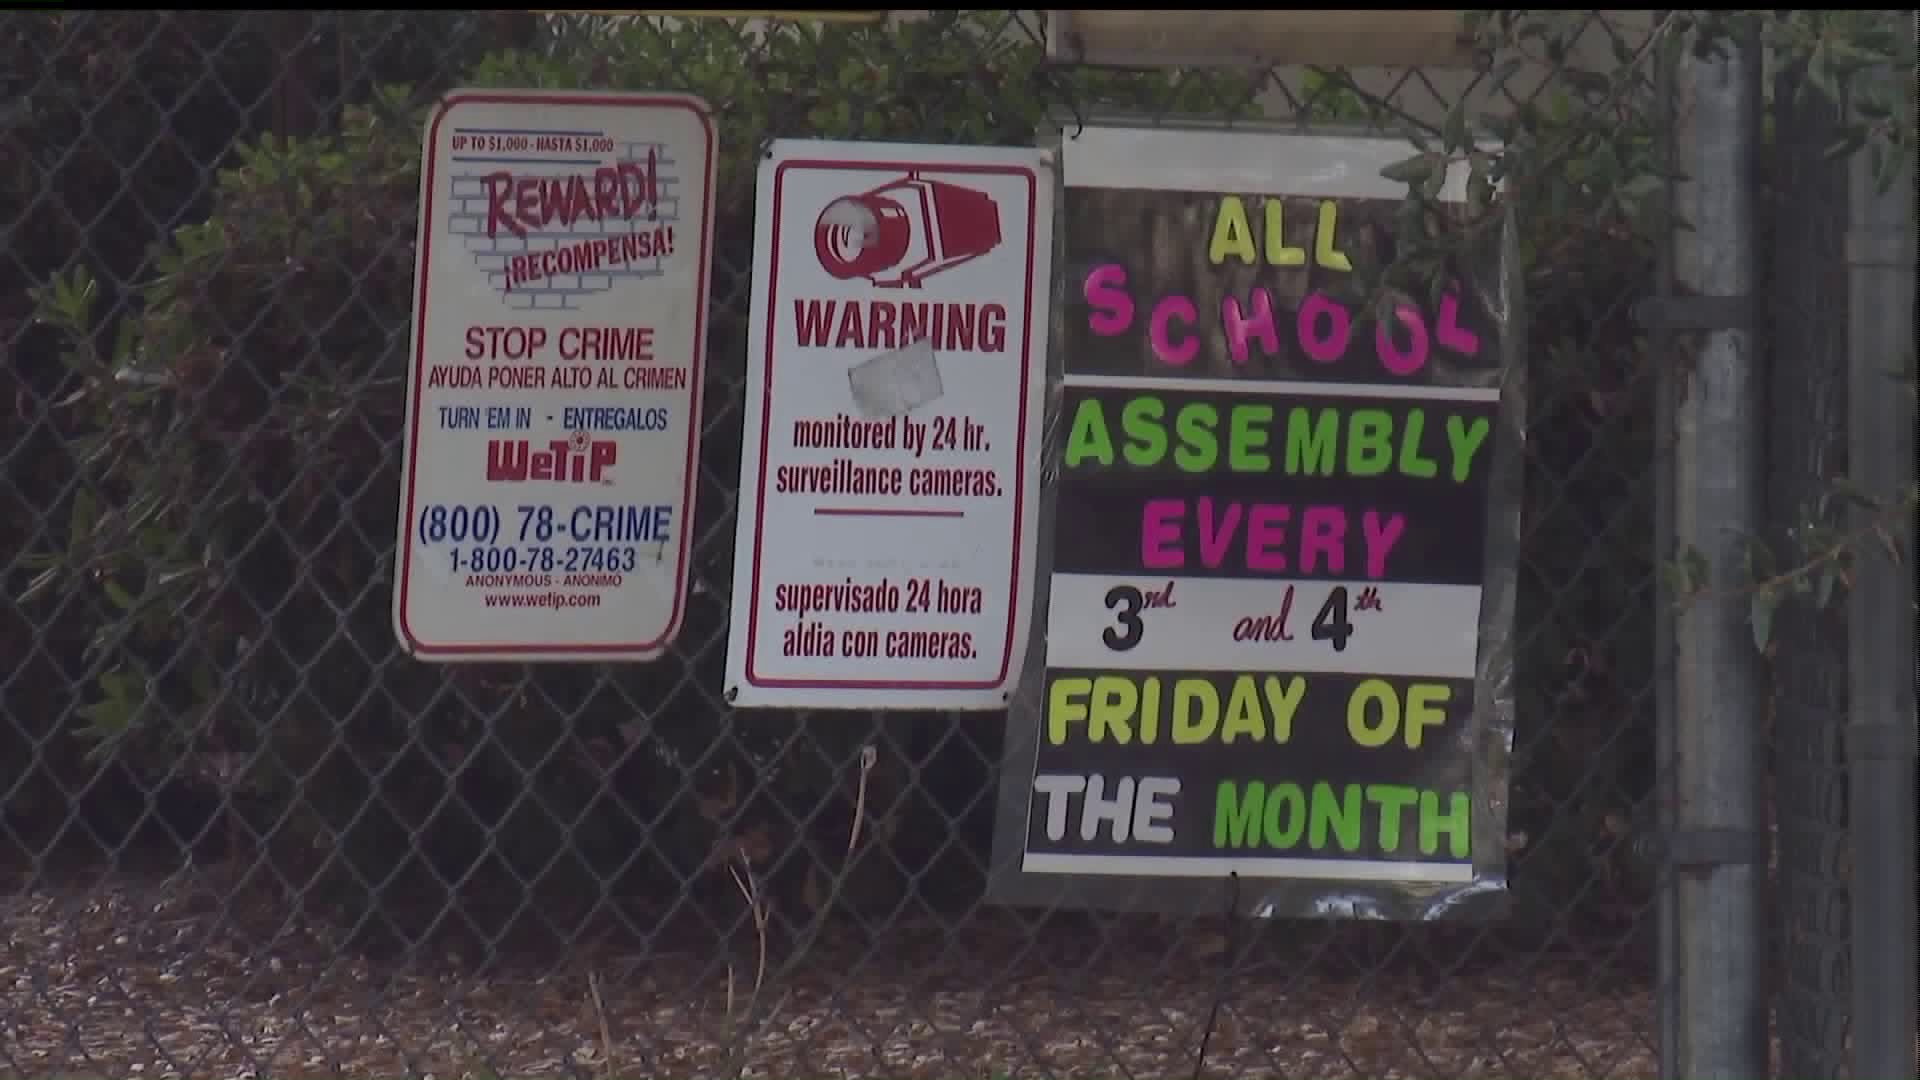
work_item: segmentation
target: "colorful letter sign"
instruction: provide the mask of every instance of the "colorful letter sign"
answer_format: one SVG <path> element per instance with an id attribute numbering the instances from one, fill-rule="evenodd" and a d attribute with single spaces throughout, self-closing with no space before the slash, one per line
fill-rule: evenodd
<path id="1" fill-rule="evenodd" d="M 705 340 L 715 134 L 707 106 L 694 98 L 648 94 L 577 94 L 517 90 L 454 92 L 441 101 L 425 137 L 394 610 L 401 645 L 421 660 L 637 660 L 660 654 L 680 626 L 688 570 Z"/>
<path id="2" fill-rule="evenodd" d="M 1003 708 L 1019 675 L 1032 607 L 1040 420 L 1054 179 L 1036 150 L 779 140 L 760 167 L 747 388 L 726 694 L 737 705 L 854 708 Z"/>
<path id="3" fill-rule="evenodd" d="M 1485 674 L 1504 652 L 1511 599 L 1511 571 L 1512 439 L 1501 417 L 1502 327 L 1492 311 L 1498 271 L 1463 268 L 1433 297 L 1375 290 L 1362 271 L 1390 262 L 1404 187 L 1378 175 L 1408 148 L 1382 140 L 1163 130 L 1090 129 L 1063 142 L 1066 181 L 1064 359 L 1046 632 L 1045 671 L 1010 732 L 995 890 L 1003 899 L 1076 898 L 1091 907 L 1220 907 L 1232 900 L 1264 914 L 1380 913 L 1422 918 L 1472 892 L 1497 891 L 1503 858 L 1493 804 L 1504 801 L 1504 724 Z"/>

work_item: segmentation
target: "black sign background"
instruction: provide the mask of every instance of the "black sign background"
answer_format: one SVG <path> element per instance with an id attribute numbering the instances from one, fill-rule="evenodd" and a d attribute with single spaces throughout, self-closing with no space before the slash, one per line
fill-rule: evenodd
<path id="1" fill-rule="evenodd" d="M 1185 569 L 1142 569 L 1139 508 L 1147 498 L 1192 498 L 1379 508 L 1405 515 L 1406 528 L 1388 573 L 1389 581 L 1483 585 L 1478 672 L 1473 680 L 1311 673 L 1288 742 L 1174 745 L 1163 732 L 1157 743 L 1089 743 L 1084 719 L 1059 746 L 1046 737 L 1049 693 L 1058 679 L 1112 675 L 1134 680 L 1204 677 L 1224 689 L 1237 675 L 1290 677 L 1291 672 L 1181 672 L 1127 669 L 1124 652 L 1100 672 L 1029 664 L 1028 686 L 1011 714 L 989 895 L 1000 902 L 1119 910 L 1218 911 L 1230 896 L 1241 910 L 1269 916 L 1371 913 L 1390 918 L 1486 917 L 1499 908 L 1476 900 L 1504 892 L 1505 785 L 1511 716 L 1509 644 L 1519 488 L 1517 418 L 1511 405 L 1520 371 L 1484 298 L 1498 285 L 1499 253 L 1468 268 L 1452 297 L 1451 322 L 1479 342 L 1471 357 L 1439 346 L 1435 305 L 1396 293 L 1387 301 L 1359 294 L 1361 275 L 1314 266 L 1214 265 L 1207 252 L 1222 197 L 1238 196 L 1260 248 L 1261 194 L 1067 188 L 1053 352 L 1067 382 L 1052 399 L 1044 539 L 1051 571 L 1128 577 L 1257 577 L 1232 559 L 1212 571 L 1198 566 L 1190 541 Z M 1357 850 L 1215 850 L 1214 799 L 1222 781 L 1332 786 L 1386 784 L 1472 798 L 1472 851 L 1463 861 L 1444 849 L 1421 854 L 1416 815 L 1406 814 L 1396 850 L 1381 851 L 1373 817 Z M 1265 472 L 1230 472 L 1223 453 L 1208 472 L 1187 472 L 1167 458 L 1142 469 L 1123 456 L 1118 409 L 1142 393 L 1162 398 L 1169 412 L 1197 400 L 1224 411 L 1237 403 L 1270 404 L 1275 410 Z M 1393 416 L 1396 446 L 1408 411 L 1422 410 L 1439 476 L 1348 476 L 1339 455 L 1331 477 L 1288 474 L 1284 416 L 1295 407 L 1376 408 Z M 1128 873 L 1025 873 L 1020 866 L 1027 852 L 1111 856 L 1278 856 L 1324 860 L 1460 862 L 1473 879 L 1464 884 L 1341 878 L 1336 866 L 1303 878 L 1215 879 Z M 1035 775 L 1101 775 L 1109 788 L 1122 776 L 1179 778 L 1177 844 L 1116 843 L 1104 827 L 1085 840 L 1077 807 L 1059 839 L 1047 837 L 1048 796 L 1032 787 Z M 1412 681 L 1447 686 L 1449 718 L 1420 746 L 1357 747 L 1347 734 L 1347 695 L 1367 677 L 1403 689 Z M 1393 258 L 1397 201 L 1339 198 L 1337 248 L 1362 270 Z M 1380 359 L 1373 314 L 1396 305 L 1418 308 L 1430 337 L 1426 364 L 1414 374 L 1395 373 Z M 1351 319 L 1347 345 L 1339 356 L 1313 358 L 1298 344 L 1295 312 L 1316 291 L 1341 306 Z M 1061 460 L 1080 402 L 1101 398 L 1114 439 L 1114 464 Z M 1272 298 L 1275 350 L 1255 340 L 1237 362 L 1220 312 L 1231 297 L 1245 316 L 1258 288 Z M 1493 428 L 1464 484 L 1448 477 L 1444 422 L 1488 420 Z M 1235 381 L 1395 385 L 1400 397 L 1314 394 L 1235 393 Z M 1312 252 L 1319 199 L 1285 197 L 1286 243 Z M 1186 301 L 1165 310 L 1161 336 L 1184 349 L 1172 364 L 1155 345 L 1152 310 L 1169 295 Z M 1502 404 L 1450 395 L 1438 388 L 1503 385 Z M 1407 352 L 1410 338 L 1396 327 L 1390 351 Z M 1126 387 L 1071 381 L 1129 377 Z M 1340 577 L 1356 590 L 1367 583 L 1350 570 Z M 1324 316 L 1311 332 L 1327 335 Z"/>
<path id="2" fill-rule="evenodd" d="M 1438 584 L 1479 585 L 1484 571 L 1485 512 L 1492 445 L 1482 446 L 1465 483 L 1406 477 L 1391 466 L 1377 477 L 1348 476 L 1336 451 L 1334 475 L 1287 476 L 1284 417 L 1294 407 L 1335 409 L 1343 419 L 1357 408 L 1377 409 L 1394 417 L 1396 433 L 1403 427 L 1407 413 L 1417 407 L 1428 415 L 1427 431 L 1442 478 L 1448 463 L 1441 426 L 1447 416 L 1494 421 L 1498 410 L 1493 402 L 1385 400 L 1338 396 L 1297 397 L 1165 390 L 1097 388 L 1068 385 L 1061 409 L 1068 426 L 1083 400 L 1100 400 L 1111 427 L 1125 402 L 1147 392 L 1165 402 L 1170 413 L 1186 402 L 1206 402 L 1224 413 L 1236 402 L 1270 406 L 1277 415 L 1272 437 L 1262 452 L 1272 460 L 1268 472 L 1233 472 L 1219 464 L 1205 474 L 1186 473 L 1172 463 L 1171 453 L 1147 469 L 1127 464 L 1116 446 L 1115 465 L 1063 465 L 1054 528 L 1054 573 L 1142 574 L 1138 545 L 1115 542 L 1117 538 L 1137 535 L 1141 503 L 1151 499 L 1205 493 L 1217 502 L 1276 502 L 1294 506 L 1377 507 L 1404 514 L 1408 524 L 1394 552 L 1392 580 Z M 1189 551 L 1179 577 L 1252 577 L 1237 555 L 1215 569 L 1203 566 L 1196 550 L 1198 531 L 1190 528 L 1182 535 Z M 1296 567 L 1288 577 L 1325 577 L 1326 573 L 1302 573 Z"/>

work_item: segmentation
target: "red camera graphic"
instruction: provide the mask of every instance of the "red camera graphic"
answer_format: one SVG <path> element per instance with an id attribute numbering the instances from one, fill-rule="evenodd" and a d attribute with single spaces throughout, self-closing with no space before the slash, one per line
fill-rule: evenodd
<path id="1" fill-rule="evenodd" d="M 837 198 L 824 209 L 814 227 L 814 246 L 821 268 L 837 279 L 865 278 L 875 286 L 918 288 L 926 278 L 991 252 L 1003 239 L 997 204 L 987 193 L 910 173 L 864 193 Z"/>

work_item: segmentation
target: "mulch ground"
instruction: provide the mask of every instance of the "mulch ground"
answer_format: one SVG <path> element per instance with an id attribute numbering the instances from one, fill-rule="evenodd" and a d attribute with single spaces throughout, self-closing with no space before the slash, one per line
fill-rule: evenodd
<path id="1" fill-rule="evenodd" d="M 535 956 L 501 956 L 483 966 L 463 952 L 359 948 L 347 934 L 290 917 L 269 898 L 238 896 L 210 873 L 90 878 L 0 889 L 0 1077 L 382 1078 L 615 1077 L 1191 1077 L 1209 1014 L 1218 1011 L 1205 1054 L 1208 1077 L 1640 1078 L 1654 1076 L 1651 996 L 1620 959 L 1592 951 L 1500 954 L 1471 943 L 1447 961 L 1416 955 L 1380 927 L 1355 936 L 1317 924 L 1265 925 L 1228 965 L 1220 930 L 1152 919 L 1042 920 L 987 908 L 950 927 L 930 916 L 892 923 L 878 936 L 829 929 L 796 957 L 784 942 L 769 941 L 768 974 L 754 993 L 759 944 L 750 929 L 724 948 L 669 929 L 652 935 L 651 947 L 610 937 Z"/>

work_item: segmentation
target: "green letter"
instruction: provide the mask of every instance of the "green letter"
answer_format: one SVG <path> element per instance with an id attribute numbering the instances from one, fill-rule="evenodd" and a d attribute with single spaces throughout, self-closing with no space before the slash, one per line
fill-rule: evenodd
<path id="1" fill-rule="evenodd" d="M 1265 839 L 1269 847 L 1282 850 L 1290 849 L 1298 843 L 1305 826 L 1305 797 L 1298 783 L 1286 782 L 1275 785 L 1268 793 L 1263 823 Z"/>
<path id="2" fill-rule="evenodd" d="M 1269 429 L 1274 413 L 1272 406 L 1261 404 L 1246 404 L 1233 407 L 1230 412 L 1229 469 L 1239 472 L 1262 472 L 1270 469 L 1270 458 L 1263 450 L 1269 440 Z"/>
<path id="3" fill-rule="evenodd" d="M 1316 411 L 1297 406 L 1290 410 L 1287 423 L 1286 472 L 1291 475 L 1317 474 L 1330 476 L 1334 473 L 1338 428 L 1338 413 L 1329 407 Z"/>
<path id="4" fill-rule="evenodd" d="M 1392 461 L 1392 449 L 1390 441 L 1392 430 L 1392 417 L 1382 409 L 1355 409 L 1347 416 L 1347 445 L 1346 464 L 1347 472 L 1353 476 L 1376 476 L 1386 471 Z"/>
<path id="5" fill-rule="evenodd" d="M 1446 430 L 1452 456 L 1452 477 L 1456 483 L 1464 482 L 1469 475 L 1472 460 L 1490 432 L 1489 421 L 1483 417 L 1475 418 L 1469 426 L 1460 416 L 1448 416 Z"/>
<path id="6" fill-rule="evenodd" d="M 1421 443 L 1424 431 L 1424 411 L 1418 407 L 1413 407 L 1409 411 L 1402 435 L 1398 469 L 1405 475 L 1418 478 L 1431 478 L 1437 475 L 1438 465 L 1432 458 L 1423 456 L 1421 452 Z"/>
<path id="7" fill-rule="evenodd" d="M 1234 781 L 1221 781 L 1217 787 L 1213 843 L 1216 848 L 1239 848 L 1247 846 L 1250 838 L 1257 846 L 1258 841 L 1264 790 L 1264 785 L 1259 781 L 1252 781 L 1246 784 L 1243 795 L 1237 790 Z"/>
<path id="8" fill-rule="evenodd" d="M 1445 832 L 1449 839 L 1449 854 L 1457 860 L 1468 857 L 1471 818 L 1469 797 L 1464 793 L 1456 792 L 1449 797 L 1449 809 L 1444 815 L 1440 812 L 1438 795 L 1431 791 L 1422 791 L 1420 797 L 1420 847 L 1423 854 L 1432 855 L 1438 850 L 1440 833 Z"/>
<path id="9" fill-rule="evenodd" d="M 1190 402 L 1181 407 L 1176 418 L 1176 426 L 1182 445 L 1173 451 L 1175 462 L 1182 469 L 1189 472 L 1205 472 L 1212 468 L 1218 456 L 1218 444 L 1215 435 L 1218 419 L 1217 410 L 1211 405 L 1201 402 Z"/>
<path id="10" fill-rule="evenodd" d="M 1063 457 L 1065 466 L 1069 468 L 1078 467 L 1086 458 L 1092 458 L 1102 465 L 1113 465 L 1113 447 L 1107 430 L 1101 401 L 1096 398 L 1086 398 L 1079 403 Z"/>
<path id="11" fill-rule="evenodd" d="M 1323 781 L 1313 784 L 1310 806 L 1309 848 L 1317 851 L 1325 848 L 1330 832 L 1342 851 L 1352 852 L 1359 849 L 1361 836 L 1361 787 L 1356 784 L 1348 784 L 1338 797 L 1331 786 Z"/>
<path id="12" fill-rule="evenodd" d="M 1366 788 L 1367 798 L 1378 807 L 1380 815 L 1379 834 L 1379 845 L 1382 852 L 1393 853 L 1397 851 L 1401 832 L 1401 815 L 1414 804 L 1418 794 L 1413 788 L 1401 785 L 1383 784 L 1372 784 Z"/>
<path id="13" fill-rule="evenodd" d="M 1166 455 L 1167 439 L 1162 423 L 1164 416 L 1164 403 L 1154 396 L 1142 396 L 1131 399 L 1123 406 L 1121 421 L 1123 429 L 1128 437 L 1128 443 L 1123 453 L 1128 463 L 1136 467 L 1147 468 L 1157 463 Z"/>

